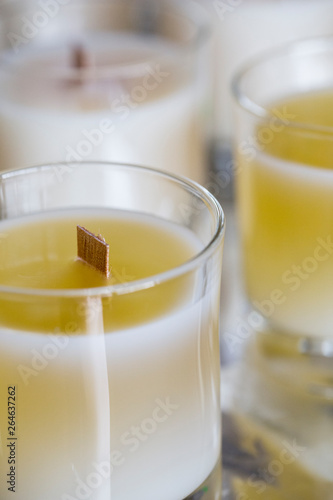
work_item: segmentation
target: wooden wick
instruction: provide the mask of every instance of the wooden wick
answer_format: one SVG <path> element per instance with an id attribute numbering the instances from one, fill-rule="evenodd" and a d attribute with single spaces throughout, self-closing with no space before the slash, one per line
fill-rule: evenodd
<path id="1" fill-rule="evenodd" d="M 93 61 L 90 55 L 81 45 L 76 45 L 78 46 L 73 47 L 72 54 L 72 60 L 71 64 L 74 69 L 77 70 L 77 76 L 74 80 L 74 83 L 80 84 L 84 83 L 84 76 L 81 71 L 90 68 L 93 66 Z"/>
<path id="2" fill-rule="evenodd" d="M 89 57 L 87 52 L 82 46 L 78 45 L 79 46 L 74 47 L 72 55 L 73 59 L 72 58 L 72 63 L 73 67 L 80 70 L 88 67 L 91 65 L 91 61 Z"/>
<path id="3" fill-rule="evenodd" d="M 92 233 L 83 227 L 78 225 L 77 228 L 77 236 L 78 258 L 104 274 L 107 279 L 110 275 L 109 260 L 109 246 L 101 235 L 96 236 Z"/>

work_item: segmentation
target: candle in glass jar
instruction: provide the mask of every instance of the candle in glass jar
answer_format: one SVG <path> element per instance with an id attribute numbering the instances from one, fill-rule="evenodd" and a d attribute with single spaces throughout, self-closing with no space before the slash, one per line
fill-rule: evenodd
<path id="1" fill-rule="evenodd" d="M 155 276 L 188 262 L 203 249 L 202 242 L 188 229 L 152 216 L 110 209 L 91 208 L 48 212 L 1 222 L 0 307 L 0 401 L 7 401 L 10 389 L 16 398 L 14 417 L 11 421 L 14 434 L 8 441 L 17 455 L 15 489 L 17 496 L 26 500 L 71 500 L 79 498 L 130 500 L 167 500 L 187 497 L 208 477 L 218 460 L 220 447 L 219 406 L 218 318 L 211 307 L 219 288 L 218 272 L 208 291 L 194 301 L 192 293 L 201 275 L 190 271 L 154 286 Z M 109 279 L 76 258 L 76 226 L 78 222 L 96 234 L 101 234 L 110 245 L 111 275 Z M 7 451 L 1 454 L 0 495 L 5 500 L 11 498 L 4 472 L 9 468 Z M 0 411 L 0 431 L 5 441 L 8 434 L 8 413 Z M 113 293 L 108 295 L 108 287 L 113 287 Z M 144 288 L 139 282 L 146 279 Z"/>
<path id="2" fill-rule="evenodd" d="M 282 330 L 295 335 L 305 334 L 309 337 L 332 337 L 331 279 L 333 271 L 332 255 L 331 214 L 333 209 L 332 192 L 333 188 L 331 131 L 333 123 L 330 112 L 333 102 L 333 94 L 331 89 L 301 93 L 271 105 L 272 110 L 283 110 L 288 113 L 290 127 L 282 124 L 278 132 L 272 133 L 267 142 L 267 125 L 257 128 L 258 151 L 248 149 L 245 154 L 237 156 L 243 167 L 238 180 L 240 216 L 245 248 L 244 255 L 246 284 L 249 297 L 256 308 L 265 315 Z M 276 307 L 267 307 L 273 290 L 280 295 Z"/>
<path id="3" fill-rule="evenodd" d="M 42 163 L 59 161 L 64 162 L 90 160 L 117 161 L 142 164 L 185 175 L 202 183 L 205 175 L 205 132 L 200 115 L 204 96 L 194 83 L 192 71 L 184 62 L 177 46 L 156 36 L 151 37 L 132 34 L 88 34 L 79 42 L 43 48 L 35 43 L 15 55 L 8 53 L 3 56 L 0 74 L 0 168 L 4 170 Z"/>
<path id="4" fill-rule="evenodd" d="M 216 139 L 223 139 L 229 143 L 233 136 L 231 85 L 232 79 L 236 71 L 250 59 L 267 50 L 290 41 L 309 37 L 330 35 L 332 31 L 333 13 L 333 3 L 326 0 L 256 0 L 236 1 L 198 0 L 210 12 L 214 28 L 214 61 L 215 83 L 214 130 Z"/>

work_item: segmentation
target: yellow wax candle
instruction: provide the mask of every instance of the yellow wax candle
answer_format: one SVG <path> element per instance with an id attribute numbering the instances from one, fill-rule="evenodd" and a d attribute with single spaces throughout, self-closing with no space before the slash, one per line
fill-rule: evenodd
<path id="1" fill-rule="evenodd" d="M 212 295 L 218 297 L 219 275 L 202 297 L 193 297 L 194 286 L 203 278 L 194 270 L 163 282 L 163 273 L 187 262 L 201 251 L 203 245 L 190 230 L 151 216 L 107 209 L 69 209 L 0 222 L 1 243 L 0 250 L 0 497 L 4 500 L 11 498 L 11 479 L 18 499 L 30 500 L 114 499 L 119 500 L 165 500 L 186 498 L 208 477 L 218 460 L 220 447 L 219 419 L 218 307 L 214 313 L 211 306 Z M 103 235 L 110 248 L 111 275 L 108 279 L 76 258 L 76 224 L 84 226 L 94 233 Z M 16 397 L 11 402 L 11 417 L 7 411 L 8 397 Z M 143 288 L 137 281 L 151 276 Z M 14 462 L 12 471 L 9 462 L 11 450 Z M 154 278 L 158 273 L 158 287 Z"/>
<path id="2" fill-rule="evenodd" d="M 273 122 L 271 128 L 265 124 L 255 130 L 256 147 L 248 144 L 238 156 L 240 167 L 238 181 L 238 194 L 241 228 L 244 246 L 245 277 L 248 295 L 254 306 L 279 329 L 292 333 L 307 335 L 311 337 L 332 337 L 333 310 L 332 305 L 333 250 L 332 229 L 333 199 L 333 173 L 332 168 L 333 148 L 332 135 L 328 128 L 333 126 L 333 91 L 324 91 L 296 96 L 273 105 L 273 115 L 278 110 L 286 112 L 290 124 Z M 299 123 L 300 127 L 293 125 Z"/>

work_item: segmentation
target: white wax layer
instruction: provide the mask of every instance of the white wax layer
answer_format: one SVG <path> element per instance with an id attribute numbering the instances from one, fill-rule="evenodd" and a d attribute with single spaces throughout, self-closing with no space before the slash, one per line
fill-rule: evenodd
<path id="1" fill-rule="evenodd" d="M 57 358 L 47 361 L 47 366 L 36 375 L 29 377 L 27 387 L 18 374 L 17 366 L 31 367 L 35 351 L 52 353 L 52 349 L 45 346 L 55 345 L 49 337 L 22 333 L 4 332 L 0 334 L 2 364 L 6 364 L 8 377 L 2 384 L 15 384 L 18 388 L 18 406 L 17 421 L 18 435 L 17 496 L 26 500 L 68 500 L 67 493 L 76 499 L 78 490 L 90 488 L 93 500 L 106 499 L 105 492 L 111 490 L 112 498 L 119 500 L 179 500 L 194 491 L 212 470 L 218 458 L 220 443 L 219 427 L 216 422 L 219 406 L 216 394 L 217 380 L 212 379 L 208 348 L 210 323 L 207 317 L 203 320 L 201 315 L 205 313 L 205 305 L 201 302 L 193 307 L 143 327 L 108 335 L 93 337 L 72 337 L 65 348 L 59 348 Z M 4 473 L 8 467 L 4 440 L 0 484 L 1 499 L 9 500 L 11 495 L 4 480 Z M 26 402 L 31 388 L 31 412 L 29 423 L 20 418 L 19 409 L 20 399 Z M 135 437 L 133 426 L 141 426 L 141 437 Z M 108 478 L 109 454 L 114 469 Z M 206 344 L 201 354 L 198 350 L 200 343 Z M 94 484 L 93 472 L 101 475 Z M 99 472 L 104 466 L 106 478 Z M 84 391 L 85 399 L 77 399 Z"/>

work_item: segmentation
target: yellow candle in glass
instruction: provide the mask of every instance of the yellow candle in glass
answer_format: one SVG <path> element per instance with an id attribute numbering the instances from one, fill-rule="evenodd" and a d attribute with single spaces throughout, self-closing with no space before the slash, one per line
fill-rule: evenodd
<path id="1" fill-rule="evenodd" d="M 279 131 L 269 130 L 266 125 L 257 128 L 256 135 L 258 141 L 257 150 L 252 161 L 244 161 L 244 155 L 237 156 L 243 166 L 238 179 L 238 193 L 241 227 L 244 244 L 245 275 L 248 294 L 254 306 L 280 328 L 291 333 L 331 337 L 332 311 L 332 296 L 333 252 L 332 227 L 333 199 L 332 195 L 333 183 L 332 167 L 333 145 L 329 128 L 333 126 L 332 114 L 333 92 L 327 91 L 298 95 L 273 105 L 273 110 L 285 110 L 290 120 L 290 126 L 279 124 Z M 301 125 L 292 127 L 293 122 Z"/>
<path id="2" fill-rule="evenodd" d="M 92 208 L 74 207 L 0 221 L 1 245 L 0 290 L 0 401 L 7 403 L 9 387 L 15 389 L 14 435 L 9 435 L 7 407 L 0 411 L 1 455 L 1 471 L 10 472 L 6 444 L 13 442 L 16 472 L 15 486 L 17 494 L 28 500 L 71 500 L 80 498 L 129 500 L 135 497 L 144 500 L 186 498 L 198 489 L 218 466 L 220 442 L 218 315 L 220 258 L 213 259 L 205 271 L 193 263 L 204 250 L 204 243 L 190 228 L 148 213 L 99 207 Z M 111 275 L 108 279 L 76 258 L 76 227 L 77 223 L 103 236 L 110 246 Z M 0 478 L 0 498 L 10 498 L 6 479 L 3 474 Z M 73 172 L 74 177 L 90 167 L 82 165 Z M 216 484 L 210 490 L 207 499 L 215 498 Z M 100 169 L 110 175 L 110 165 L 101 165 Z M 128 167 L 120 166 L 116 173 L 126 173 Z M 161 182 L 164 202 L 167 196 Z M 221 249 L 221 241 L 217 240 L 217 249 Z"/>

